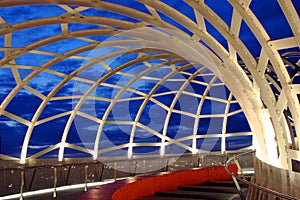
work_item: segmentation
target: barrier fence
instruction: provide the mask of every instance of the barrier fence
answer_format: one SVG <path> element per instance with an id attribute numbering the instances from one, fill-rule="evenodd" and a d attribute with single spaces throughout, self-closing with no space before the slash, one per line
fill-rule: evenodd
<path id="1" fill-rule="evenodd" d="M 84 183 L 83 190 L 87 190 L 87 183 L 101 182 L 110 179 L 115 179 L 139 175 L 146 175 L 160 172 L 171 171 L 176 171 L 185 169 L 223 165 L 229 157 L 242 152 L 236 152 L 224 154 L 219 153 L 197 154 L 185 154 L 179 157 L 178 155 L 170 155 L 162 157 L 142 157 L 127 159 L 129 158 L 105 158 L 96 161 L 86 158 L 66 159 L 62 162 L 58 162 L 54 159 L 38 159 L 30 161 L 26 165 L 21 165 L 14 161 L 0 161 L 0 197 L 2 196 L 14 194 L 20 194 L 20 200 L 24 192 L 32 191 L 49 188 L 53 188 L 53 197 L 55 197 L 57 192 L 56 189 L 58 187 Z M 251 155 L 245 157 L 240 161 L 244 168 L 253 167 L 253 159 Z"/>
<path id="2" fill-rule="evenodd" d="M 275 167 L 269 166 L 261 168 L 257 165 L 262 165 L 256 163 L 260 162 L 254 157 L 254 169 L 259 168 L 258 171 L 260 171 L 261 175 L 257 175 L 257 174 L 253 176 L 251 181 L 248 181 L 245 177 L 243 173 L 242 167 L 239 167 L 242 162 L 243 164 L 244 156 L 249 157 L 249 155 L 253 155 L 256 151 L 247 151 L 249 152 L 244 152 L 237 155 L 232 156 L 225 164 L 225 168 L 228 173 L 232 175 L 232 177 L 235 182 L 237 188 L 239 191 L 239 185 L 238 181 L 248 185 L 247 197 L 245 197 L 243 193 L 240 193 L 241 199 L 245 199 L 250 200 L 254 199 L 259 200 L 261 199 L 266 200 L 279 200 L 283 199 L 292 200 L 296 200 L 300 198 L 294 197 L 289 195 L 273 189 L 268 188 L 267 185 L 271 185 L 275 188 L 280 190 L 285 184 L 286 180 L 281 179 L 280 172 L 273 176 L 268 176 L 269 173 L 266 170 L 267 168 L 272 170 L 269 171 L 276 171 Z M 240 172 L 240 175 L 235 175 L 227 166 L 232 163 L 236 163 L 239 168 Z M 279 181 L 275 182 L 274 177 L 279 177 Z M 262 178 L 264 183 L 261 183 Z M 283 171 L 278 169 L 277 171 Z"/>

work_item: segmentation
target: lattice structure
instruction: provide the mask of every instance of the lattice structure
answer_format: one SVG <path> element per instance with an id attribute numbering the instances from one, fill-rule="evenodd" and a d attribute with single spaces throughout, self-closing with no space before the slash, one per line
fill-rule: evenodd
<path id="1" fill-rule="evenodd" d="M 0 114 L 2 127 L 2 150 L 1 159 L 19 159 L 22 164 L 27 160 L 41 157 L 58 156 L 59 160 L 74 155 L 78 152 L 89 155 L 96 159 L 100 156 L 122 155 L 130 157 L 145 154 L 158 154 L 162 155 L 175 153 L 217 151 L 224 152 L 244 148 L 255 148 L 260 159 L 270 164 L 291 169 L 291 159 L 300 160 L 298 136 L 300 132 L 299 81 L 299 47 L 300 43 L 299 14 L 299 2 L 288 0 L 269 1 L 249 0 L 210 1 L 202 0 L 171 1 L 145 0 L 134 1 L 54 0 L 1 0 L 0 32 L 2 43 L 1 50 L 0 70 L 2 82 Z M 200 61 L 187 59 L 191 51 L 181 54 L 176 48 L 182 50 L 198 44 L 199 50 L 207 53 Z M 148 30 L 141 35 L 131 30 Z M 207 64 L 206 56 L 210 58 L 213 65 Z M 240 146 L 234 146 L 234 141 L 240 141 Z M 191 45 L 184 45 L 183 41 L 190 41 Z M 29 102 L 22 102 L 26 95 Z M 162 38 L 154 37 L 158 33 Z M 249 143 L 253 137 L 253 146 Z M 263 13 L 268 8 L 268 15 Z M 174 44 L 181 44 L 180 48 Z"/>

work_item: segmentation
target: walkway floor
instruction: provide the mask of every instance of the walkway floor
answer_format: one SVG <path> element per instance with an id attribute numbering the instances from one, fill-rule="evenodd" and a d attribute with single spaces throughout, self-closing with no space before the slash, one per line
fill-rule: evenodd
<path id="1" fill-rule="evenodd" d="M 24 194 L 24 200 L 77 200 L 84 192 L 85 194 L 84 188 L 84 184 L 80 184 L 80 185 L 73 186 L 72 188 L 65 188 L 66 186 L 59 188 L 58 189 L 56 198 L 53 198 L 53 189 L 49 189 L 46 192 L 42 193 L 37 192 L 33 192 L 33 194 Z M 105 180 L 105 182 L 91 183 L 88 184 L 88 190 L 96 187 L 97 186 L 115 181 L 113 180 Z M 20 196 L 18 195 L 9 195 L 11 196 L 1 197 L 0 196 L 0 200 L 20 200 Z M 64 189 L 63 191 L 61 190 Z"/>
<path id="2" fill-rule="evenodd" d="M 52 193 L 49 192 L 49 193 L 40 194 L 32 196 L 26 196 L 25 195 L 24 200 L 74 200 L 78 199 L 80 195 L 84 193 L 83 188 L 78 188 L 76 189 L 72 189 L 65 191 L 61 191 L 57 193 L 57 197 L 55 198 L 52 197 Z M 19 196 L 18 198 L 13 198 L 10 200 L 20 200 Z M 0 197 L 0 200 L 4 199 Z"/>

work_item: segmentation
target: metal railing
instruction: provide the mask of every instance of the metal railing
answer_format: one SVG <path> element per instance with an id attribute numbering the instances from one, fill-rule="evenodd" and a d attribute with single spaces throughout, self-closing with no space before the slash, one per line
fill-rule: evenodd
<path id="1" fill-rule="evenodd" d="M 3 196 L 15 194 L 19 194 L 21 199 L 23 199 L 23 193 L 43 189 L 52 189 L 52 195 L 55 199 L 57 195 L 57 189 L 58 187 L 84 183 L 83 190 L 87 190 L 87 184 L 89 183 L 102 182 L 106 180 L 112 180 L 124 177 L 130 177 L 138 175 L 144 175 L 169 171 L 174 171 L 199 167 L 204 167 L 222 165 L 225 163 L 229 156 L 240 153 L 242 151 L 224 154 L 218 153 L 194 154 L 185 154 L 181 156 L 175 155 L 140 157 L 128 159 L 123 157 L 117 158 L 108 158 L 105 162 L 97 160 L 96 161 L 89 159 L 67 159 L 62 162 L 58 163 L 56 159 L 41 159 L 33 160 L 25 165 L 21 165 L 15 162 L 9 163 L 9 161 L 0 161 L 0 181 L 0 197 Z M 248 163 L 249 159 L 246 159 L 242 162 L 246 165 L 253 165 L 253 163 Z"/>
<path id="2" fill-rule="evenodd" d="M 242 192 L 240 186 L 239 182 L 241 182 L 247 185 L 248 186 L 248 190 L 251 188 L 264 192 L 268 194 L 276 196 L 275 197 L 275 199 L 279 199 L 279 198 L 283 199 L 294 200 L 300 200 L 296 198 L 273 190 L 256 184 L 251 182 L 247 180 L 246 179 L 240 166 L 238 160 L 239 157 L 249 154 L 251 154 L 255 153 L 255 149 L 254 151 L 252 150 L 253 151 L 244 152 L 237 155 L 235 155 L 226 161 L 225 166 L 226 171 L 231 175 L 234 181 L 239 192 L 240 196 L 242 200 L 246 198 Z M 236 164 L 237 164 L 239 170 L 242 177 L 239 176 L 235 174 L 229 169 L 228 165 L 233 162 Z"/>

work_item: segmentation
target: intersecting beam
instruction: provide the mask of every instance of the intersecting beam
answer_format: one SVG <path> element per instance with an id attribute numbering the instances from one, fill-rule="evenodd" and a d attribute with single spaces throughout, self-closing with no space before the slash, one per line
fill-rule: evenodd
<path id="1" fill-rule="evenodd" d="M 299 48 L 300 46 L 300 28 L 299 23 L 300 25 L 300 20 L 296 10 L 291 0 L 278 0 L 278 2 L 285 15 L 285 16 L 288 21 L 293 32 L 295 36 L 296 42 L 298 45 Z"/>
<path id="2" fill-rule="evenodd" d="M 290 91 L 287 84 L 291 81 L 284 64 L 280 56 L 278 51 L 277 51 L 269 44 L 270 38 L 262 25 L 254 14 L 250 9 L 245 9 L 244 5 L 243 5 L 237 0 L 229 0 L 229 1 L 239 13 L 243 18 L 245 22 L 250 28 L 269 58 L 279 79 L 282 86 L 282 92 L 284 92 L 291 110 L 293 117 L 295 121 L 295 127 L 298 136 L 300 133 L 300 109 L 298 99 L 296 95 L 291 95 Z M 290 134 L 284 131 L 284 127 L 286 123 L 283 118 L 279 119 L 277 118 L 278 114 L 276 113 L 276 109 L 269 105 L 269 112 L 271 113 L 271 117 L 275 119 L 272 120 L 275 129 L 277 133 L 276 135 L 278 143 L 280 154 L 281 163 L 283 168 L 288 168 L 286 161 L 286 151 L 285 147 L 287 144 L 287 134 Z"/>
<path id="3" fill-rule="evenodd" d="M 130 66 L 137 63 L 145 61 L 145 60 L 154 59 L 168 57 L 172 57 L 172 55 L 168 54 L 163 55 L 152 55 L 144 57 L 141 57 L 135 60 L 128 62 L 117 67 L 111 70 L 106 74 L 102 76 L 99 80 L 87 90 L 83 97 L 79 100 L 68 120 L 63 133 L 61 141 L 62 143 L 59 153 L 59 160 L 63 160 L 64 147 L 63 143 L 64 144 L 66 140 L 68 132 L 75 117 L 80 108 L 87 97 L 95 88 L 117 72 Z M 99 145 L 98 145 L 97 141 L 99 141 L 104 123 L 101 123 L 97 132 L 96 140 L 95 141 L 95 145 L 97 144 L 97 149 Z M 109 113 L 108 111 L 112 108 L 113 104 L 111 103 L 109 107 L 106 110 L 106 112 L 102 118 L 102 119 L 105 123 L 107 117 Z M 121 93 L 118 94 L 121 95 Z M 117 96 L 116 99 L 118 98 Z"/>

